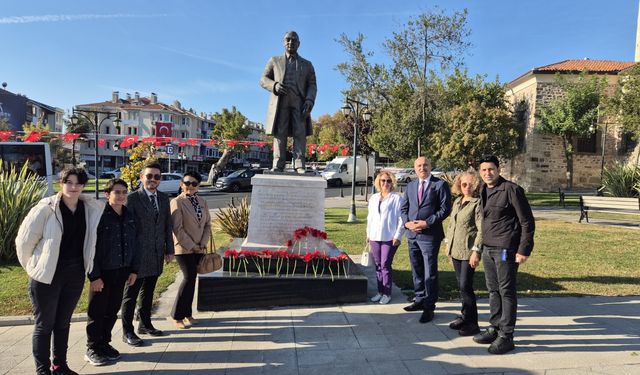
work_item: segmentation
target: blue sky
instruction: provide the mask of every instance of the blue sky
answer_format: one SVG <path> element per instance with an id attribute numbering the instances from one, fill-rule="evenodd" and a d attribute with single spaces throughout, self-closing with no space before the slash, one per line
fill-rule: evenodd
<path id="1" fill-rule="evenodd" d="M 583 58 L 633 61 L 634 55 L 638 2 L 634 0 L 458 0 L 436 1 L 343 0 L 299 1 L 236 0 L 232 1 L 142 0 L 80 1 L 56 0 L 3 0 L 0 10 L 0 81 L 8 83 L 8 89 L 53 106 L 70 109 L 73 105 L 108 100 L 114 90 L 122 94 L 139 91 L 143 96 L 155 91 L 162 102 L 180 101 L 184 107 L 201 112 L 214 112 L 234 105 L 252 121 L 264 122 L 269 94 L 258 85 L 262 70 L 270 56 L 282 53 L 282 36 L 286 30 L 297 30 L 301 39 L 300 55 L 312 61 L 315 67 L 318 81 L 318 95 L 313 117 L 339 110 L 346 82 L 334 67 L 348 58 L 335 40 L 343 32 L 352 37 L 361 31 L 366 37 L 365 46 L 383 60 L 381 43 L 411 17 L 436 5 L 446 10 L 468 9 L 471 47 L 465 61 L 470 74 L 486 74 L 490 80 L 498 76 L 504 83 L 533 68 L 562 60 Z"/>

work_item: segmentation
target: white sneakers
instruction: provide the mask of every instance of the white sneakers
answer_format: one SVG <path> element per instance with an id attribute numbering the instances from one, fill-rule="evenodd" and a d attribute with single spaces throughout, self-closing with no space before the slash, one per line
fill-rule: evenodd
<path id="1" fill-rule="evenodd" d="M 381 304 L 388 304 L 391 300 L 391 296 L 380 294 L 382 293 L 378 293 L 369 300 L 372 302 L 377 302 Z"/>

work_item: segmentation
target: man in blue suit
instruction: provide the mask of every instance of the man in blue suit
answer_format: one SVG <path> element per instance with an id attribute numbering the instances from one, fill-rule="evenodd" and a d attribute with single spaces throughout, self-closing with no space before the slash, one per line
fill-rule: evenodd
<path id="1" fill-rule="evenodd" d="M 407 230 L 408 245 L 414 285 L 415 299 L 411 305 L 405 307 L 405 311 L 423 311 L 419 323 L 427 323 L 433 319 L 436 302 L 438 298 L 438 275 L 437 258 L 441 242 L 444 237 L 442 222 L 451 213 L 451 195 L 448 183 L 438 178 L 431 176 L 431 165 L 429 160 L 424 157 L 418 157 L 414 163 L 414 168 L 419 179 L 408 184 L 401 208 L 403 221 Z"/>

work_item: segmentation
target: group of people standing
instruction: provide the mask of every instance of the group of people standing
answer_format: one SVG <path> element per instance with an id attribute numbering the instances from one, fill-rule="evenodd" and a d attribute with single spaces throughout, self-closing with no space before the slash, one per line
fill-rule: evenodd
<path id="1" fill-rule="evenodd" d="M 368 208 L 367 237 L 375 264 L 379 291 L 370 301 L 385 304 L 391 300 L 392 262 L 404 232 L 407 238 L 415 295 L 411 304 L 405 307 L 404 311 L 421 311 L 420 324 L 433 321 L 438 297 L 438 256 L 442 240 L 446 242 L 445 249 L 455 271 L 462 303 L 461 315 L 449 324 L 450 329 L 458 330 L 461 336 L 472 336 L 475 342 L 489 345 L 488 351 L 492 354 L 503 354 L 515 349 L 513 337 L 517 313 L 516 277 L 519 264 L 525 263 L 532 251 L 535 222 L 523 188 L 501 177 L 499 160 L 493 155 L 485 155 L 478 161 L 479 171 L 470 170 L 456 176 L 451 190 L 458 196 L 452 203 L 451 192 L 448 183 L 431 175 L 431 162 L 422 156 L 415 160 L 414 166 L 418 179 L 408 184 L 404 196 L 394 193 L 397 183 L 394 174 L 385 170 L 379 173 L 374 183 L 379 192 L 371 197 Z M 489 327 L 480 332 L 476 297 L 473 287 L 474 272 L 482 259 L 489 296 L 490 314 Z M 443 221 L 450 217 L 445 237 Z"/>
<path id="2" fill-rule="evenodd" d="M 191 306 L 193 301 L 197 265 L 208 244 L 210 235 L 210 215 L 206 201 L 197 195 L 201 178 L 198 173 L 186 172 L 181 183 L 182 194 L 170 201 L 168 196 L 157 189 L 161 180 L 161 166 L 156 163 L 148 163 L 140 174 L 141 188 L 128 194 L 128 185 L 123 179 L 111 179 L 106 185 L 104 192 L 106 202 L 92 199 L 81 192 L 88 180 L 87 174 L 82 168 L 68 168 L 60 173 L 60 193 L 43 199 L 31 209 L 21 225 L 15 241 L 19 261 L 29 276 L 28 289 L 33 308 L 35 323 L 32 341 L 32 348 L 37 374 L 77 374 L 67 365 L 67 352 L 71 317 L 83 290 L 86 275 L 90 281 L 87 316 L 87 348 L 84 359 L 93 365 L 103 365 L 121 358 L 120 354 L 111 344 L 111 333 L 121 310 L 123 341 L 130 346 L 144 345 L 139 335 L 161 336 L 165 334 L 153 326 L 151 316 L 154 290 L 164 265 L 175 258 L 184 275 L 171 314 L 176 328 L 183 329 L 198 323 L 193 317 Z M 138 319 L 137 335 L 134 329 L 134 316 Z"/>

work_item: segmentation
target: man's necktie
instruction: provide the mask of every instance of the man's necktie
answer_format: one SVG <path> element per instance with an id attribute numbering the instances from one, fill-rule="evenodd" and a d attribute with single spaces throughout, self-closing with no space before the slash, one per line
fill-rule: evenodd
<path id="1" fill-rule="evenodd" d="M 420 184 L 418 192 L 418 202 L 419 206 L 422 202 L 424 189 L 424 180 L 423 180 L 419 182 L 421 183 Z"/>
<path id="2" fill-rule="evenodd" d="M 158 206 L 156 200 L 156 195 L 154 194 L 149 196 L 153 208 L 154 208 L 157 217 L 159 211 Z"/>

